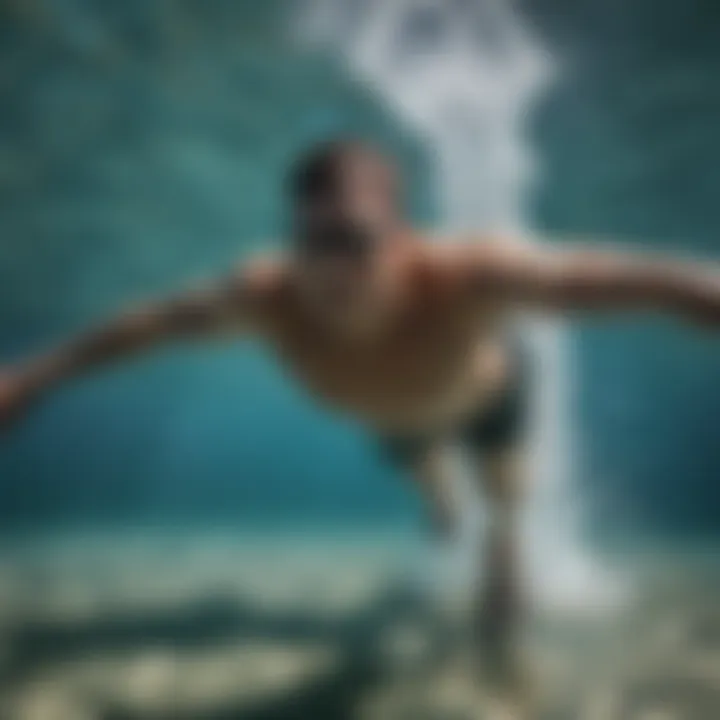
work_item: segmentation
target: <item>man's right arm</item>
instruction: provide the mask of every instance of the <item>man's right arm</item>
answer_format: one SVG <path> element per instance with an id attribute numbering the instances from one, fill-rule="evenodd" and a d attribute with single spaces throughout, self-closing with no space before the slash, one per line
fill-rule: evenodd
<path id="1" fill-rule="evenodd" d="M 262 279 L 258 283 L 257 272 L 252 268 L 235 274 L 221 282 L 162 301 L 147 304 L 132 311 L 122 313 L 103 325 L 80 334 L 64 344 L 0 371 L 0 424 L 5 424 L 50 389 L 70 378 L 151 350 L 163 344 L 179 340 L 204 338 L 221 333 L 240 333 L 255 330 L 258 318 L 258 306 L 262 301 Z"/>

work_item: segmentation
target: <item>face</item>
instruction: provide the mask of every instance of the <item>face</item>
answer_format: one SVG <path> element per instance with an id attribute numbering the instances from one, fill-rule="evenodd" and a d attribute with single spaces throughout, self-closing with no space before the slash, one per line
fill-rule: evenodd
<path id="1" fill-rule="evenodd" d="M 314 310 L 323 319 L 350 327 L 372 319 L 382 312 L 387 299 L 387 255 L 396 227 L 396 215 L 388 170 L 373 159 L 357 158 L 348 161 L 338 174 L 338 180 L 329 191 L 304 201 L 296 207 L 295 226 L 295 239 L 301 288 Z"/>

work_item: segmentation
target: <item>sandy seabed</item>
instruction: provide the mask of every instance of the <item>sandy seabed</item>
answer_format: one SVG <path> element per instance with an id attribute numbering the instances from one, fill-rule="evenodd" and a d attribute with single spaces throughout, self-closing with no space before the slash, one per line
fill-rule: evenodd
<path id="1" fill-rule="evenodd" d="M 500 703 L 481 687 L 468 644 L 448 630 L 450 614 L 439 615 L 408 586 L 405 569 L 418 550 L 410 542 L 391 537 L 254 536 L 215 532 L 126 531 L 59 534 L 5 543 L 0 551 L 0 720 L 168 720 L 293 719 L 444 720 L 522 718 L 542 720 L 717 720 L 720 716 L 720 554 L 637 559 L 633 599 L 604 612 L 544 612 L 536 614 L 527 634 L 533 702 Z"/>

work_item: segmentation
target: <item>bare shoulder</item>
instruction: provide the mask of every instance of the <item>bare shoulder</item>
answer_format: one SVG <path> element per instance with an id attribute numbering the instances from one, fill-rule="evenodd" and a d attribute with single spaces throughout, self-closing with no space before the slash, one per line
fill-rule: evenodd
<path id="1" fill-rule="evenodd" d="M 268 253 L 256 256 L 244 262 L 238 271 L 237 277 L 245 297 L 249 302 L 263 304 L 277 297 L 287 285 L 289 277 L 289 264 L 286 258 L 279 254 L 272 254 Z"/>
<path id="2" fill-rule="evenodd" d="M 528 239 L 511 235 L 470 233 L 441 236 L 429 240 L 425 245 L 425 263 L 434 273 L 458 284 L 478 276 L 500 274 L 522 262 L 532 253 L 532 244 Z"/>
<path id="3" fill-rule="evenodd" d="M 290 272 L 289 263 L 284 256 L 267 253 L 259 255 L 244 261 L 234 275 L 234 282 L 240 301 L 243 317 L 257 332 L 264 333 L 272 324 L 275 317 L 283 312 L 283 307 L 287 305 L 286 299 L 288 295 Z"/>

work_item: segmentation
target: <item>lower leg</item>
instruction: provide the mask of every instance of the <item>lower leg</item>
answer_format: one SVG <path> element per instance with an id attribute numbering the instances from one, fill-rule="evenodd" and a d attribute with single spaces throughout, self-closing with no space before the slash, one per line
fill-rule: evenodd
<path id="1" fill-rule="evenodd" d="M 506 678 L 515 673 L 514 658 L 517 647 L 517 636 L 522 617 L 522 604 L 519 559 L 520 530 L 519 525 L 520 479 L 520 465 L 517 453 L 508 452 L 487 457 L 485 464 L 484 488 L 487 501 L 489 518 L 485 549 L 483 583 L 478 592 L 477 629 L 481 652 L 490 670 Z"/>
<path id="2" fill-rule="evenodd" d="M 503 663 L 504 659 L 512 649 L 521 615 L 520 579 L 518 569 L 519 563 L 515 522 L 513 517 L 492 518 L 486 540 L 487 546 L 485 552 L 485 569 L 482 586 L 479 590 L 478 597 L 479 606 L 478 623 L 479 639 L 484 649 L 493 661 Z M 501 511 L 500 516 L 507 515 Z"/>

